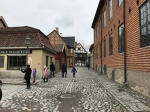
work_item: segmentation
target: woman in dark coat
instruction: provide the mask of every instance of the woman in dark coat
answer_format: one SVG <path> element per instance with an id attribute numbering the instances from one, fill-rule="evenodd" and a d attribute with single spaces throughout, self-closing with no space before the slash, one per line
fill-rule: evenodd
<path id="1" fill-rule="evenodd" d="M 53 61 L 50 66 L 50 79 L 52 76 L 55 77 L 54 73 L 55 69 L 55 65 L 53 63 Z"/>
<path id="2" fill-rule="evenodd" d="M 25 73 L 25 77 L 27 88 L 25 89 L 30 89 L 30 80 L 32 71 L 29 64 L 28 66 L 27 64 L 27 68 L 24 70 L 21 69 L 21 72 L 24 73 Z"/>
<path id="3" fill-rule="evenodd" d="M 62 65 L 62 76 L 63 78 L 66 77 L 67 73 L 67 67 L 65 63 Z"/>

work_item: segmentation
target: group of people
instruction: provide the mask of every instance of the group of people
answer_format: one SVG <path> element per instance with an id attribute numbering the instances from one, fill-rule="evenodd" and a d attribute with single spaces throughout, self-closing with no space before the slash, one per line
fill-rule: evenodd
<path id="1" fill-rule="evenodd" d="M 33 76 L 33 83 L 35 83 L 37 70 L 36 69 L 35 67 L 32 72 L 32 68 L 31 70 L 30 65 L 27 65 L 27 68 L 24 70 L 21 69 L 21 72 L 24 73 L 25 73 L 24 80 L 25 78 L 27 87 L 26 89 L 30 89 L 30 85 L 31 73 Z M 55 64 L 54 66 L 53 61 L 50 65 L 50 78 L 55 77 Z M 44 82 L 48 82 L 48 77 L 47 68 L 48 67 L 44 66 L 43 73 L 42 77 L 43 77 Z M 67 75 L 67 67 L 65 63 L 62 65 L 62 76 L 64 79 Z M 75 74 L 77 71 L 75 67 L 73 65 L 71 72 L 73 73 L 73 77 L 75 78 Z"/>

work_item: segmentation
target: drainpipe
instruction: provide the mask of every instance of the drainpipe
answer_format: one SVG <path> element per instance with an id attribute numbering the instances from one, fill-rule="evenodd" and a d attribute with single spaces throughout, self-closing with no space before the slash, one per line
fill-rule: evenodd
<path id="1" fill-rule="evenodd" d="M 125 16 L 126 6 L 125 8 L 126 4 L 125 5 L 126 1 L 127 0 L 123 0 L 123 9 L 124 23 L 124 84 L 127 83 L 127 75 L 126 70 L 127 72 L 126 67 L 126 14 Z"/>
<path id="2" fill-rule="evenodd" d="M 101 26 L 101 76 L 103 74 L 102 71 L 102 14 L 101 16 L 101 22 L 100 20 L 101 24 L 100 23 Z"/>

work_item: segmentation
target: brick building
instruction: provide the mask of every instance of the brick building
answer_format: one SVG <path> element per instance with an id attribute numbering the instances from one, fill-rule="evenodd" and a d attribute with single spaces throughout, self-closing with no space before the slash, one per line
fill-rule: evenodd
<path id="1" fill-rule="evenodd" d="M 99 73 L 105 74 L 106 75 L 116 81 L 122 84 L 124 83 L 129 85 L 132 88 L 148 96 L 150 96 L 150 60 L 150 0 L 115 0 L 117 1 L 109 0 L 100 0 L 92 25 L 92 27 L 94 30 L 94 69 Z"/>

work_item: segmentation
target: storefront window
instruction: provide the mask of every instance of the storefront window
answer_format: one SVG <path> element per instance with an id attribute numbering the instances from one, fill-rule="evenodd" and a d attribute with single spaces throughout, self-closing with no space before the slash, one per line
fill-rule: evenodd
<path id="1" fill-rule="evenodd" d="M 8 56 L 8 70 L 20 70 L 20 68 L 22 68 L 26 67 L 26 56 Z"/>
<path id="2" fill-rule="evenodd" d="M 0 68 L 4 67 L 4 56 L 0 56 Z"/>

